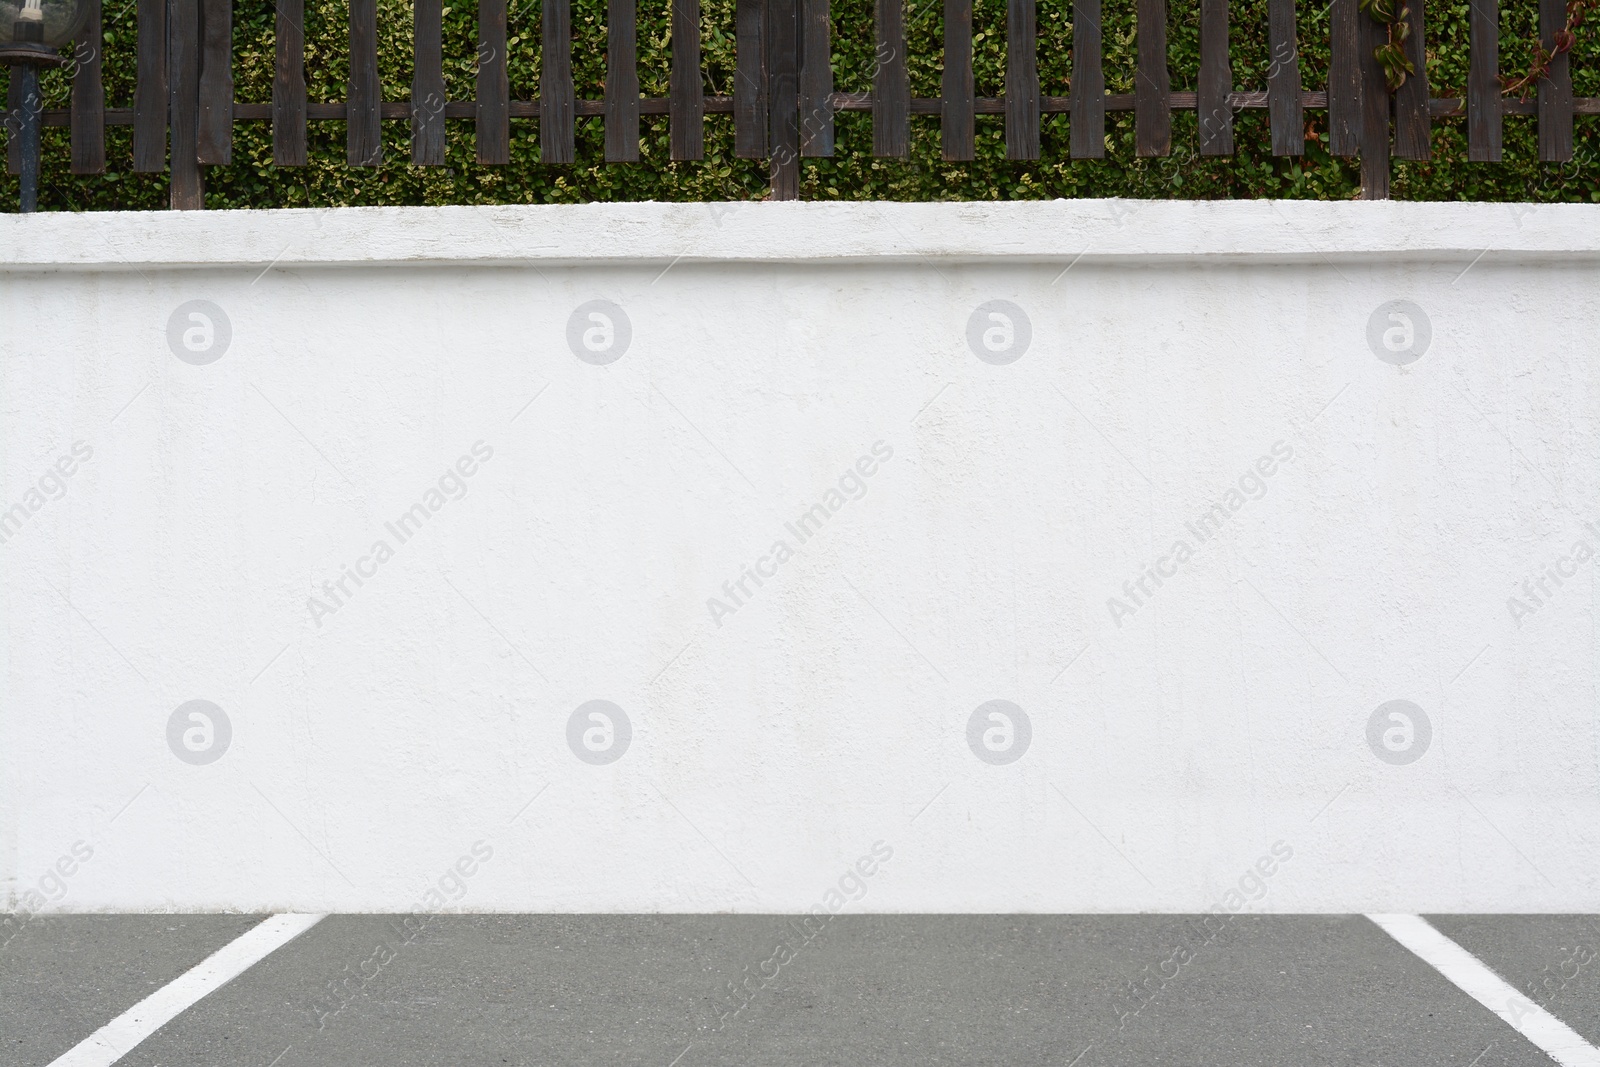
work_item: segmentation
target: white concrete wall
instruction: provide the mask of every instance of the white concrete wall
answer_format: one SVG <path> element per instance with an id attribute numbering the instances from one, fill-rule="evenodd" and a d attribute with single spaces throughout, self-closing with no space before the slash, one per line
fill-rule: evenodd
<path id="1" fill-rule="evenodd" d="M 1600 904 L 1594 549 L 1600 549 L 1600 208 L 1469 205 L 1076 202 L 1010 205 L 708 205 L 7 217 L 0 220 L 0 508 L 4 691 L 0 698 L 0 876 L 11 909 L 920 910 L 1595 910 Z M 819 503 L 827 520 L 804 541 L 791 526 Z M 419 504 L 420 529 L 402 538 L 390 525 Z M 609 752 L 604 728 L 589 701 L 614 703 Z M 988 721 L 995 700 L 1025 713 Z"/>

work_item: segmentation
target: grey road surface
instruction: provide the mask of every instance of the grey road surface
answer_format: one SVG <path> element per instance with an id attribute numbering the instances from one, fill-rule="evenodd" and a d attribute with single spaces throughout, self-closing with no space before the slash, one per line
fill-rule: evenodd
<path id="1" fill-rule="evenodd" d="M 1497 1067 L 1552 1062 L 1523 1037 L 1361 916 L 1239 916 L 1224 920 L 1177 916 L 841 916 L 811 927 L 786 916 L 348 916 L 332 916 L 176 1017 L 119 1061 L 129 1067 L 438 1067 L 613 1064 L 646 1067 L 794 1067 L 842 1064 L 976 1064 L 1144 1067 L 1350 1065 Z M 99 1026 L 257 921 L 233 916 L 92 916 L 35 919 L 0 952 L 0 1067 L 44 1067 Z M 1431 921 L 1522 990 L 1556 979 L 1536 1000 L 1592 1040 L 1600 1036 L 1600 958 L 1577 963 L 1600 939 L 1596 917 L 1446 916 Z"/>

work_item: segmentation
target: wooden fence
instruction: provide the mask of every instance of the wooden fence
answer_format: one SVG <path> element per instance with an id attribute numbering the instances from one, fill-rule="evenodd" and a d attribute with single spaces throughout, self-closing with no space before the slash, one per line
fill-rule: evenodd
<path id="1" fill-rule="evenodd" d="M 1236 90 L 1231 69 L 1228 0 L 1199 0 L 1200 60 L 1196 92 L 1170 90 L 1166 0 L 1137 0 L 1137 62 L 1134 93 L 1107 94 L 1102 66 L 1101 0 L 1072 0 L 1073 49 L 1068 96 L 1043 95 L 1037 70 L 1036 0 L 1007 0 L 1004 96 L 979 98 L 974 93 L 972 0 L 943 0 L 944 64 L 939 98 L 910 96 L 903 0 L 876 0 L 872 92 L 834 92 L 829 0 L 736 0 L 734 95 L 705 95 L 700 63 L 701 0 L 672 0 L 669 96 L 640 98 L 636 60 L 636 0 L 608 0 L 605 92 L 602 99 L 575 99 L 570 0 L 543 0 L 540 96 L 531 102 L 508 98 L 506 0 L 479 0 L 476 101 L 448 101 L 443 78 L 442 0 L 414 0 L 414 75 L 410 102 L 380 99 L 376 0 L 350 0 L 348 100 L 308 104 L 304 73 L 303 0 L 279 0 L 276 9 L 276 70 L 271 104 L 236 103 L 231 68 L 231 0 L 137 0 L 137 83 L 133 108 L 105 108 L 101 81 L 99 2 L 79 41 L 70 109 L 44 111 L 45 126 L 71 126 L 73 172 L 98 173 L 105 169 L 104 126 L 131 125 L 135 171 L 170 171 L 173 208 L 203 207 L 203 165 L 229 163 L 234 123 L 271 122 L 276 166 L 305 165 L 308 120 L 345 121 L 349 166 L 380 163 L 382 120 L 410 120 L 413 164 L 444 165 L 446 119 L 474 119 L 478 163 L 508 164 L 511 121 L 537 120 L 543 163 L 574 163 L 575 122 L 586 115 L 603 118 L 605 160 L 626 163 L 640 158 L 640 115 L 668 115 L 672 160 L 701 159 L 705 114 L 733 114 L 736 156 L 769 160 L 773 199 L 798 197 L 800 158 L 833 155 L 836 112 L 871 112 L 875 156 L 907 157 L 911 116 L 938 116 L 945 160 L 973 159 L 976 115 L 1004 115 L 1006 155 L 1019 161 L 1039 158 L 1041 115 L 1068 114 L 1071 156 L 1104 157 L 1106 112 L 1134 112 L 1137 156 L 1170 155 L 1172 110 L 1197 110 L 1200 154 L 1231 156 L 1237 110 L 1267 109 L 1274 155 L 1303 154 L 1305 109 L 1326 109 L 1331 153 L 1360 159 L 1364 197 L 1387 198 L 1390 158 L 1429 159 L 1432 120 L 1466 114 L 1469 161 L 1498 161 L 1504 114 L 1536 114 L 1541 160 L 1572 159 L 1574 114 L 1600 114 L 1600 98 L 1573 98 L 1568 53 L 1554 54 L 1532 100 L 1505 95 L 1499 80 L 1499 0 L 1471 0 L 1469 72 L 1465 99 L 1430 97 L 1426 74 L 1424 0 L 1409 0 L 1403 50 L 1416 70 L 1392 93 L 1376 51 L 1391 33 L 1352 0 L 1331 0 L 1330 78 L 1324 90 L 1303 88 L 1294 0 L 1269 0 L 1270 66 L 1265 90 Z M 1543 46 L 1549 49 L 1568 23 L 1566 0 L 1537 0 Z"/>

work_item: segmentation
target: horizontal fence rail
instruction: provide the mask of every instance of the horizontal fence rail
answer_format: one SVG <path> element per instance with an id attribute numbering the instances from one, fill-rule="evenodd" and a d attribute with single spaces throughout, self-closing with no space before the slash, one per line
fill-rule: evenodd
<path id="1" fill-rule="evenodd" d="M 377 0 L 350 0 L 348 100 L 308 103 L 304 67 L 303 0 L 277 0 L 272 102 L 233 101 L 231 0 L 137 0 L 137 84 L 132 108 L 106 108 L 101 76 L 99 0 L 89 0 L 92 10 L 74 54 L 71 107 L 42 110 L 43 126 L 71 128 L 73 173 L 104 173 L 106 126 L 131 126 L 134 171 L 170 171 L 172 208 L 204 207 L 203 166 L 230 163 L 233 124 L 271 122 L 275 166 L 307 164 L 307 122 L 345 122 L 350 167 L 382 163 L 382 121 L 409 121 L 412 164 L 438 166 L 446 162 L 446 120 L 474 120 L 478 164 L 508 164 L 511 121 L 536 122 L 543 164 L 575 163 L 575 128 L 581 117 L 603 120 L 605 162 L 640 160 L 640 116 L 668 116 L 671 160 L 702 159 L 705 115 L 733 115 L 735 156 L 770 161 L 772 199 L 798 198 L 801 158 L 834 155 L 834 116 L 841 111 L 871 113 L 874 156 L 907 158 L 912 115 L 938 118 L 945 160 L 975 158 L 975 116 L 1003 116 L 1007 159 L 1038 160 L 1042 116 L 1068 115 L 1071 157 L 1104 158 L 1106 113 L 1133 112 L 1136 156 L 1170 156 L 1172 112 L 1195 111 L 1201 156 L 1234 154 L 1234 115 L 1249 108 L 1267 111 L 1273 155 L 1298 156 L 1305 152 L 1305 111 L 1325 111 L 1331 154 L 1360 160 L 1363 197 L 1387 199 L 1390 159 L 1427 160 L 1434 119 L 1466 116 L 1469 161 L 1499 161 L 1504 115 L 1535 116 L 1540 161 L 1572 160 L 1574 115 L 1600 115 L 1600 97 L 1573 97 L 1570 68 L 1571 12 L 1565 0 L 1537 0 L 1543 61 L 1519 86 L 1506 85 L 1499 66 L 1499 0 L 1472 0 L 1466 97 L 1430 97 L 1426 71 L 1424 1 L 1408 0 L 1379 21 L 1384 1 L 1333 0 L 1329 6 L 1331 64 L 1325 89 L 1303 88 L 1295 0 L 1269 0 L 1270 65 L 1265 90 L 1240 91 L 1233 83 L 1228 0 L 1199 0 L 1200 66 L 1194 92 L 1170 89 L 1166 0 L 1136 0 L 1137 50 L 1133 93 L 1106 93 L 1101 44 L 1101 0 L 1071 0 L 1072 54 L 1066 95 L 1045 95 L 1038 71 L 1036 0 L 1007 0 L 1004 96 L 974 95 L 972 0 L 943 0 L 943 72 L 939 98 L 911 96 L 903 0 L 876 0 L 871 92 L 834 92 L 829 0 L 736 0 L 733 95 L 706 95 L 701 67 L 700 0 L 671 0 L 671 63 L 667 97 L 639 96 L 636 0 L 607 0 L 605 96 L 578 99 L 573 88 L 571 0 L 543 0 L 539 94 L 532 100 L 511 100 L 507 80 L 507 0 L 479 0 L 475 100 L 448 100 L 443 75 L 442 0 L 414 0 L 412 99 L 380 99 Z M 22 107 L 15 78 L 7 100 L 9 129 Z M 7 165 L 17 171 L 16 137 L 10 137 Z"/>

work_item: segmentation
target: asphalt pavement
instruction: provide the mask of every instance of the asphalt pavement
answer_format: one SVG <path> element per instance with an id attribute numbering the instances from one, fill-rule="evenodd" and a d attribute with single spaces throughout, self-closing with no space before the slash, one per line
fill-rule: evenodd
<path id="1" fill-rule="evenodd" d="M 610 1064 L 649 1067 L 787 1067 L 845 1064 L 984 1064 L 1102 1067 L 1365 1065 L 1476 1067 L 1551 1064 L 1547 1054 L 1363 916 L 839 915 L 827 921 L 785 916 L 336 915 L 328 917 L 183 1010 L 114 1062 L 132 1067 L 437 1067 Z M 260 922 L 261 916 L 121 915 L 32 918 L 0 950 L 0 1067 L 48 1067 L 105 1024 Z M 1428 916 L 1433 925 L 1592 1043 L 1600 1038 L 1600 917 Z"/>

